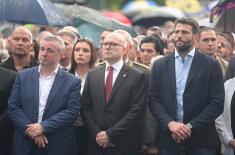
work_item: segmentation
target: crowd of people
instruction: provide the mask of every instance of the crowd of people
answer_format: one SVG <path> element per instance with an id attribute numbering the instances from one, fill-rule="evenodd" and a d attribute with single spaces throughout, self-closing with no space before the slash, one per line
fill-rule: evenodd
<path id="1" fill-rule="evenodd" d="M 196 21 L 190 18 L 180 18 L 174 22 L 169 22 L 162 28 L 155 26 L 149 28 L 134 38 L 125 30 L 115 30 L 107 29 L 100 35 L 100 46 L 96 47 L 93 41 L 80 35 L 79 31 L 70 25 L 53 31 L 42 31 L 35 34 L 24 26 L 15 27 L 4 43 L 0 40 L 0 95 L 0 155 L 160 155 L 233 155 L 235 151 L 235 74 L 234 39 L 231 33 L 220 32 L 208 27 L 200 27 Z"/>

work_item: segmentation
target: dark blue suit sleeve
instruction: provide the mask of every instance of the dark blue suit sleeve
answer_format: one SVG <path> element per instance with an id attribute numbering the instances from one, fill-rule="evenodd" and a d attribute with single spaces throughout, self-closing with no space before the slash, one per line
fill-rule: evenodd
<path id="1" fill-rule="evenodd" d="M 150 110 L 155 118 L 156 118 L 159 123 L 160 127 L 164 128 L 162 129 L 164 130 L 168 130 L 168 123 L 174 120 L 169 116 L 169 115 L 162 104 L 163 104 L 161 100 L 160 89 L 161 89 L 159 84 L 161 72 L 161 68 L 158 67 L 162 65 L 160 64 L 154 63 L 154 65 L 151 72 L 151 75 L 149 87 L 148 102 Z"/>
<path id="2" fill-rule="evenodd" d="M 32 122 L 30 120 L 24 112 L 22 108 L 22 104 L 21 93 L 21 84 L 20 77 L 21 79 L 20 73 L 17 77 L 15 82 L 13 88 L 11 95 L 8 102 L 8 110 L 10 117 L 13 122 L 15 128 L 19 130 L 22 134 L 25 134 L 25 130 L 27 129 L 26 125 L 30 124 Z"/>
<path id="3" fill-rule="evenodd" d="M 222 70 L 219 64 L 220 63 L 213 61 L 216 63 L 211 63 L 209 67 L 211 68 L 210 76 L 209 90 L 208 95 L 209 93 L 208 100 L 208 104 L 201 113 L 200 113 L 193 119 L 189 121 L 195 130 L 196 129 L 201 126 L 203 126 L 215 121 L 216 118 L 223 112 L 224 102 L 224 95 L 225 97 L 224 91 L 224 87 Z"/>

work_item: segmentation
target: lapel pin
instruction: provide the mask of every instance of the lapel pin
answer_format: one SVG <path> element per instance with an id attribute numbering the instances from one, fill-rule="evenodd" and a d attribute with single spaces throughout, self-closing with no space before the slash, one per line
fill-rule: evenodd
<path id="1" fill-rule="evenodd" d="M 126 77 L 128 75 L 124 74 L 123 73 L 123 77 Z"/>

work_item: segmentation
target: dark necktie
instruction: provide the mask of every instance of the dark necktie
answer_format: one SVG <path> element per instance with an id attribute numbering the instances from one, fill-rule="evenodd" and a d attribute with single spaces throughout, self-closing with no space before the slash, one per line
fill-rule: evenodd
<path id="1" fill-rule="evenodd" d="M 106 79 L 106 83 L 105 87 L 106 91 L 106 104 L 108 102 L 112 89 L 113 75 L 113 68 L 114 67 L 110 66 L 108 67 L 108 71 L 109 71 Z"/>

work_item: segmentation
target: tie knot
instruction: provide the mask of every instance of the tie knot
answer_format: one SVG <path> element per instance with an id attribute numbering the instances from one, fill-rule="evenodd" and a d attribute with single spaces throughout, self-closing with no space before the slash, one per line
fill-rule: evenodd
<path id="1" fill-rule="evenodd" d="M 113 71 L 113 67 L 112 66 L 108 66 L 108 71 L 110 71 L 108 72 Z"/>

